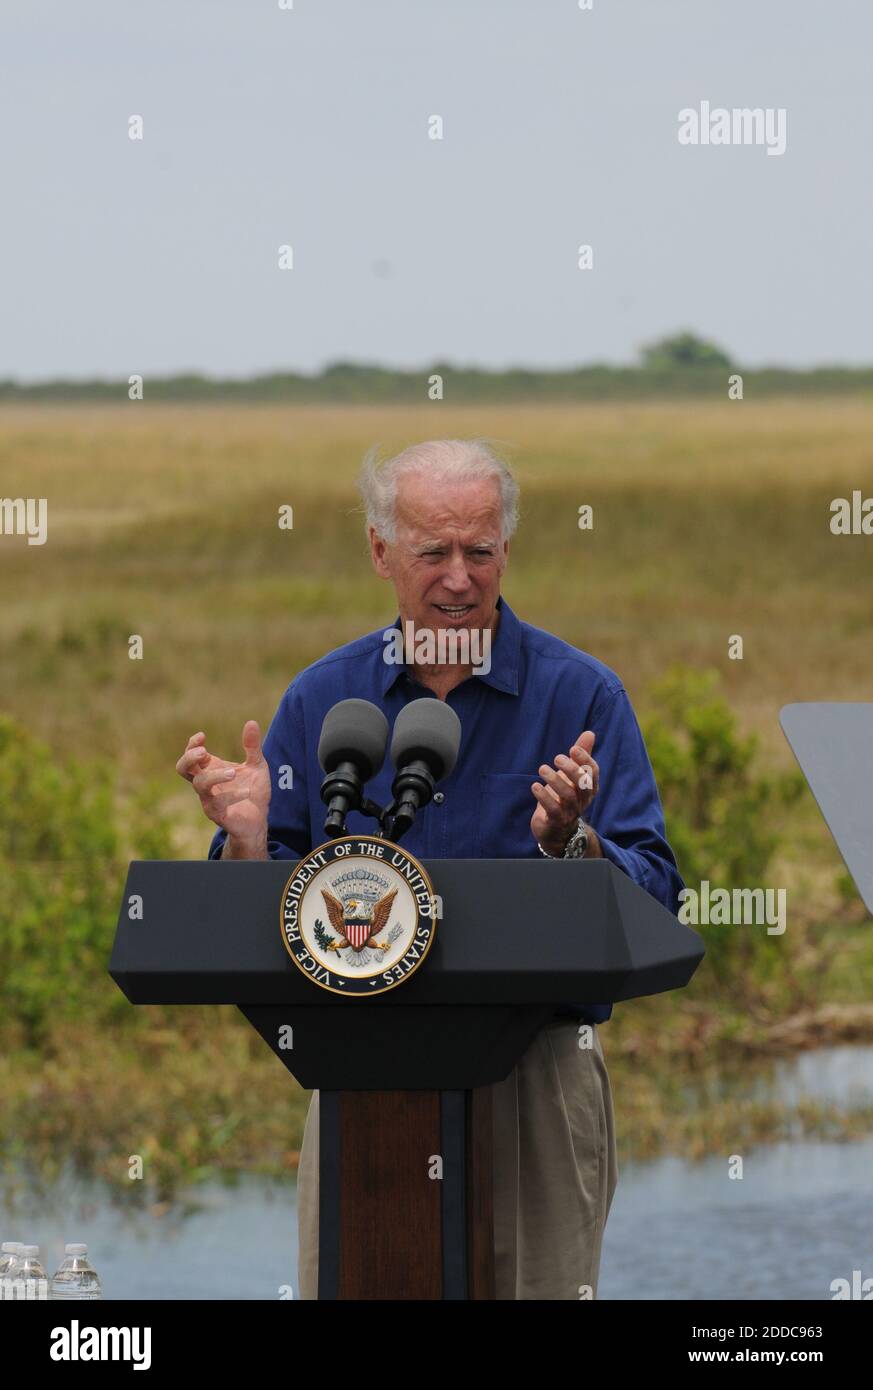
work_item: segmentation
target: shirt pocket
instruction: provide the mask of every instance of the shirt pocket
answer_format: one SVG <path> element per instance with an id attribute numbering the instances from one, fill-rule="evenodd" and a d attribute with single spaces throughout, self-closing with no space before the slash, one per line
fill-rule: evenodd
<path id="1" fill-rule="evenodd" d="M 531 789 L 532 783 L 539 780 L 538 773 L 490 773 L 481 775 L 478 797 L 475 837 L 475 858 L 510 858 L 527 857 L 537 849 L 530 828 L 530 821 L 537 804 Z"/>

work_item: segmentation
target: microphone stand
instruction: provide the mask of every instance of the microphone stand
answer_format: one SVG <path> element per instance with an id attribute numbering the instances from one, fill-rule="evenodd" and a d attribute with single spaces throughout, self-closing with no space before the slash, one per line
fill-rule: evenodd
<path id="1" fill-rule="evenodd" d="M 381 837 L 396 844 L 413 823 L 416 812 L 429 802 L 433 794 L 435 779 L 424 760 L 415 760 L 398 773 L 392 789 L 395 794 L 388 806 L 382 808 L 370 798 L 361 796 L 359 806 L 361 813 L 376 820 L 379 824 Z M 347 834 L 345 821 L 348 799 L 358 799 L 363 785 L 352 763 L 342 762 L 322 783 L 321 796 L 328 806 L 328 814 L 324 823 L 324 833 L 330 839 L 339 838 Z M 417 800 L 409 793 L 416 793 L 421 800 Z"/>

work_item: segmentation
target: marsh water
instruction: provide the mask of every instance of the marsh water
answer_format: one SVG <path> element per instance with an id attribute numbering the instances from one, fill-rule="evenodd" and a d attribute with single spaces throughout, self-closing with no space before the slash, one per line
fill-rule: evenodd
<path id="1" fill-rule="evenodd" d="M 873 1279 L 873 1135 L 843 1144 L 801 1139 L 754 1147 L 745 1157 L 742 1180 L 729 1178 L 726 1154 L 693 1163 L 673 1156 L 642 1163 L 624 1163 L 604 1239 L 599 1297 L 603 1299 L 833 1299 L 833 1281 Z M 295 1183 L 244 1178 L 233 1185 L 211 1183 L 195 1188 L 167 1209 L 131 1209 L 112 1204 L 102 1189 L 68 1176 L 37 1197 L 20 1173 L 0 1191 L 0 1238 L 39 1244 L 50 1274 L 62 1257 L 64 1241 L 86 1241 L 107 1299 L 276 1299 L 296 1293 Z M 806 1097 L 850 1108 L 873 1105 L 873 1047 L 838 1047 L 805 1053 L 742 1078 L 743 1094 L 793 1104 Z"/>

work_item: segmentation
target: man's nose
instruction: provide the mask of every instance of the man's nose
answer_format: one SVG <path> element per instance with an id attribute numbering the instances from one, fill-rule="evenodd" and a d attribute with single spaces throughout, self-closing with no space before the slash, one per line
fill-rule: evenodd
<path id="1" fill-rule="evenodd" d="M 450 558 L 442 576 L 442 582 L 445 588 L 454 593 L 464 593 L 470 586 L 470 578 L 466 558 L 462 553 Z"/>

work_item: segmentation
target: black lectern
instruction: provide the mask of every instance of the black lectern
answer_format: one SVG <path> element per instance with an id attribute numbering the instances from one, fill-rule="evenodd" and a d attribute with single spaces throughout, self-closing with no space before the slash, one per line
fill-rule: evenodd
<path id="1" fill-rule="evenodd" d="M 701 939 L 607 860 L 538 862 L 531 860 L 424 860 L 442 902 L 442 916 L 428 960 L 404 985 L 379 996 L 344 998 L 319 989 L 294 966 L 280 936 L 279 905 L 291 868 L 286 862 L 135 862 L 130 866 L 109 972 L 132 1003 L 235 1003 L 302 1086 L 320 1090 L 320 1192 L 319 1299 L 460 1299 L 493 1297 L 490 1084 L 504 1079 L 557 1007 L 604 1000 L 621 1001 L 687 985 L 704 953 Z"/>

